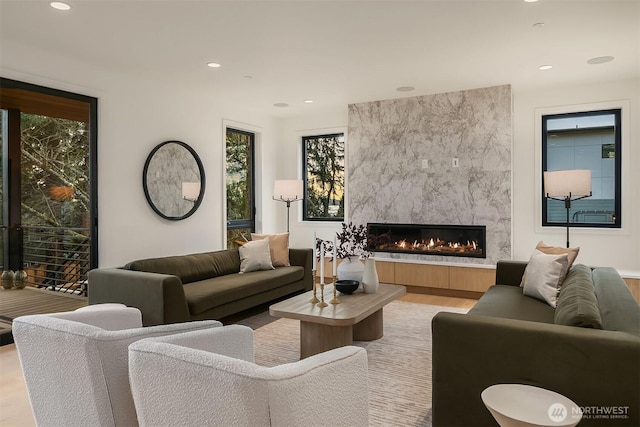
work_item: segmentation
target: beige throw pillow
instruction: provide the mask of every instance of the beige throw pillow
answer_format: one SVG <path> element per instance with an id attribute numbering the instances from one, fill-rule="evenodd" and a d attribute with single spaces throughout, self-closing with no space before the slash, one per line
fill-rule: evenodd
<path id="1" fill-rule="evenodd" d="M 259 240 L 251 241 L 238 248 L 241 261 L 240 269 L 240 273 L 262 270 L 269 270 L 274 268 L 271 261 L 268 238 L 264 240 Z"/>
<path id="2" fill-rule="evenodd" d="M 548 245 L 541 240 L 537 245 L 535 249 L 545 254 L 554 255 L 567 254 L 568 258 L 568 267 L 567 271 L 571 268 L 579 253 L 580 247 L 572 248 L 568 248 L 553 246 Z M 520 287 L 523 287 L 524 285 L 528 267 L 526 268 L 521 281 Z M 562 283 L 565 277 L 562 277 L 561 282 Z"/>
<path id="3" fill-rule="evenodd" d="M 271 260 L 273 267 L 290 266 L 289 253 L 289 233 L 271 234 L 258 234 L 252 233 L 251 236 L 252 240 L 261 240 L 266 239 L 269 241 Z"/>
<path id="4" fill-rule="evenodd" d="M 557 255 L 545 254 L 535 249 L 529 261 L 523 289 L 524 294 L 547 302 L 552 307 L 556 307 L 561 284 L 568 271 L 568 256 L 566 253 Z"/>
<path id="5" fill-rule="evenodd" d="M 569 248 L 553 246 L 548 245 L 542 241 L 537 244 L 536 249 L 546 254 L 551 254 L 555 255 L 567 253 L 568 257 L 569 268 L 571 268 L 579 253 L 580 247 L 573 248 Z"/>

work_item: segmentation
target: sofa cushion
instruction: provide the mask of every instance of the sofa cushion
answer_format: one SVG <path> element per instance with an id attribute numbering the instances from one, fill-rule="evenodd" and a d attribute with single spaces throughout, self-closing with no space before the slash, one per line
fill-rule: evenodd
<path id="1" fill-rule="evenodd" d="M 537 250 L 535 250 L 527 266 L 525 274 L 523 291 L 525 295 L 533 297 L 545 301 L 552 307 L 556 307 L 559 291 L 569 267 L 567 254 L 559 254 L 557 255 L 545 254 Z"/>
<path id="2" fill-rule="evenodd" d="M 213 262 L 213 276 L 209 277 L 216 277 L 225 275 L 238 273 L 240 270 L 240 258 L 238 249 L 228 249 L 224 250 L 209 252 L 209 254 L 212 258 Z"/>
<path id="3" fill-rule="evenodd" d="M 554 309 L 543 301 L 523 295 L 522 288 L 517 286 L 505 285 L 494 285 L 488 289 L 480 299 L 468 313 L 470 315 L 477 315 L 549 323 L 554 323 Z"/>
<path id="4" fill-rule="evenodd" d="M 585 265 L 577 264 L 572 267 L 567 276 L 562 286 L 558 299 L 555 314 L 554 323 L 563 325 L 602 329 L 602 321 L 599 310 L 592 279 L 591 269 Z"/>
<path id="5" fill-rule="evenodd" d="M 602 267 L 600 268 L 595 268 L 592 273 L 594 287 L 602 320 L 602 326 L 605 330 L 626 332 L 640 337 L 640 307 L 622 278 L 614 268 L 608 267 Z"/>
<path id="6" fill-rule="evenodd" d="M 155 258 L 133 261 L 125 265 L 125 269 L 172 275 L 178 276 L 183 283 L 187 283 L 203 279 L 211 276 L 213 265 L 211 257 L 206 254 L 190 254 L 192 255 L 173 256 L 169 257 Z"/>
<path id="7" fill-rule="evenodd" d="M 177 256 L 155 258 L 133 261 L 125 265 L 124 269 L 172 275 L 178 276 L 183 284 L 189 283 L 221 275 L 236 273 L 239 271 L 240 265 L 239 255 L 237 250 L 224 250 L 212 252 Z"/>
<path id="8" fill-rule="evenodd" d="M 184 286 L 185 296 L 191 315 L 195 315 L 225 304 L 301 280 L 304 278 L 304 268 L 296 266 L 279 267 L 274 270 L 256 271 L 243 274 L 233 274 L 191 283 Z"/>

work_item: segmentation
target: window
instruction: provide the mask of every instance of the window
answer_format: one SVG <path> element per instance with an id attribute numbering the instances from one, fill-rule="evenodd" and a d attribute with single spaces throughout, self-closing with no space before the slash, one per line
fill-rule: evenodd
<path id="1" fill-rule="evenodd" d="M 254 148 L 255 134 L 249 132 L 227 128 L 226 133 L 226 186 L 227 208 L 227 248 L 234 248 L 238 246 L 236 242 L 250 240 L 250 233 L 255 230 L 255 221 L 254 166 Z"/>
<path id="2" fill-rule="evenodd" d="M 572 226 L 612 228 L 621 228 L 621 109 L 605 110 L 542 116 L 542 171 L 582 169 L 591 170 L 592 188 L 592 196 L 571 203 L 569 215 Z M 542 219 L 544 227 L 566 224 L 566 211 L 564 202 L 555 200 L 547 199 L 543 187 Z"/>
<path id="3" fill-rule="evenodd" d="M 302 138 L 303 144 L 304 185 L 303 220 L 343 221 L 344 217 L 344 156 L 345 150 L 343 133 L 326 135 L 308 136 Z"/>

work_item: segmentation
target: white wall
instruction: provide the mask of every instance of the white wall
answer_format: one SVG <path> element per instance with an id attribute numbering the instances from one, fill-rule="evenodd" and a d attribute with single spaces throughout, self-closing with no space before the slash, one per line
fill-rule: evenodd
<path id="1" fill-rule="evenodd" d="M 568 106 L 617 100 L 628 100 L 629 110 L 627 116 L 628 136 L 623 149 L 623 154 L 627 160 L 623 167 L 623 230 L 602 229 L 598 230 L 571 229 L 571 245 L 581 247 L 577 262 L 595 266 L 613 266 L 627 277 L 640 277 L 640 169 L 636 165 L 640 164 L 640 127 L 639 123 L 640 79 L 630 81 L 612 82 L 595 86 L 550 88 L 525 91 L 514 88 L 513 143 L 513 180 L 512 191 L 513 209 L 512 234 L 513 238 L 512 255 L 515 260 L 527 260 L 536 244 L 541 240 L 553 245 L 564 246 L 566 229 L 562 227 L 542 229 L 537 223 L 536 202 L 540 190 L 536 178 L 540 171 L 540 165 L 536 158 L 536 148 L 540 141 L 536 140 L 535 117 L 536 109 L 559 106 Z M 287 177 L 293 177 L 300 167 L 300 135 L 303 130 L 328 128 L 334 126 L 346 125 L 348 117 L 346 109 L 334 113 L 286 120 L 283 124 L 283 151 L 286 155 L 282 160 L 286 163 Z M 332 233 L 339 230 L 339 224 L 323 224 L 294 221 L 294 208 L 298 219 L 300 215 L 297 206 L 292 208 L 291 245 L 302 245 L 313 240 L 313 230 L 317 231 L 319 238 L 331 239 Z M 278 213 L 284 225 L 287 212 Z"/>
<path id="2" fill-rule="evenodd" d="M 286 207 L 271 199 L 273 180 L 301 177 L 301 135 L 347 129 L 347 107 L 282 121 L 229 108 L 213 94 L 202 91 L 192 93 L 148 79 L 139 79 L 79 62 L 3 40 L 0 74 L 4 77 L 97 97 L 99 101 L 99 248 L 100 266 L 115 266 L 137 258 L 196 252 L 221 248 L 223 243 L 223 120 L 240 123 L 259 131 L 258 188 L 262 196 L 258 201 L 258 232 L 274 232 L 286 230 Z M 613 266 L 624 274 L 640 277 L 640 167 L 640 134 L 639 123 L 640 79 L 582 87 L 565 87 L 522 91 L 514 86 L 513 206 L 513 259 L 527 259 L 539 239 L 560 246 L 565 243 L 564 228 L 540 230 L 536 223 L 536 165 L 535 110 L 539 108 L 629 99 L 629 137 L 623 152 L 628 161 L 623 176 L 624 230 L 571 230 L 571 243 L 582 248 L 577 262 L 593 265 Z M 190 144 L 202 158 L 207 180 L 206 193 L 200 209 L 188 219 L 176 222 L 160 219 L 147 205 L 142 188 L 142 169 L 147 155 L 156 144 L 169 139 L 178 139 Z M 335 223 L 301 222 L 301 201 L 291 207 L 291 247 L 311 247 L 314 229 L 321 238 L 330 239 L 341 225 Z"/>
<path id="3" fill-rule="evenodd" d="M 627 137 L 623 134 L 622 196 L 623 212 L 623 230 L 601 229 L 585 229 L 571 228 L 570 233 L 571 246 L 581 246 L 577 262 L 589 265 L 612 266 L 619 270 L 621 274 L 633 277 L 640 277 L 640 170 L 640 134 L 639 123 L 640 79 L 581 87 L 559 87 L 522 91 L 514 90 L 513 198 L 514 203 L 513 222 L 513 259 L 528 259 L 535 245 L 541 240 L 554 245 L 563 246 L 566 240 L 566 227 L 541 228 L 538 214 L 540 163 L 538 149 L 540 142 L 536 137 L 536 109 L 580 109 L 585 104 L 617 103 L 621 101 L 629 106 L 626 116 L 623 110 L 623 132 L 627 131 Z"/>
<path id="4" fill-rule="evenodd" d="M 276 164 L 276 179 L 302 179 L 302 136 L 345 132 L 345 144 L 348 144 L 347 125 L 347 105 L 343 108 L 327 112 L 319 112 L 309 116 L 286 119 L 282 124 L 282 137 L 279 149 L 280 155 Z M 316 232 L 318 238 L 331 241 L 333 240 L 334 233 L 341 230 L 341 222 L 316 221 L 310 222 L 302 222 L 302 202 L 296 202 L 291 204 L 290 247 L 313 247 L 313 233 Z M 283 203 L 273 202 L 277 210 L 278 222 L 278 230 L 282 231 L 286 230 L 286 208 Z M 348 217 L 348 206 L 346 206 L 347 215 Z"/>
<path id="5" fill-rule="evenodd" d="M 141 79 L 117 73 L 65 58 L 56 57 L 30 47 L 4 41 L 2 47 L 3 59 L 0 73 L 4 77 L 58 89 L 70 91 L 98 98 L 98 121 L 99 263 L 100 267 L 121 265 L 131 260 L 148 257 L 190 253 L 223 248 L 224 238 L 223 167 L 223 122 L 240 124 L 245 128 L 259 132 L 257 149 L 260 154 L 256 184 L 261 194 L 266 191 L 263 176 L 271 179 L 270 165 L 275 162 L 276 150 L 268 149 L 280 139 L 279 121 L 265 116 L 251 115 L 243 111 L 229 109 L 224 102 L 205 90 L 189 93 L 180 88 L 179 82 L 173 86 L 154 81 L 152 77 Z M 180 221 L 168 221 L 157 216 L 147 204 L 142 187 L 142 171 L 146 158 L 153 147 L 164 140 L 180 140 L 190 145 L 201 157 L 205 169 L 206 185 L 204 199 L 198 210 L 190 218 Z M 273 222 L 273 213 L 258 211 L 259 224 L 265 220 Z"/>

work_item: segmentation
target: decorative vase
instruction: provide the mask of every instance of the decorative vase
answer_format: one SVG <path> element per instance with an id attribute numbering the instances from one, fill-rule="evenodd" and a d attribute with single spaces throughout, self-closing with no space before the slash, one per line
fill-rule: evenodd
<path id="1" fill-rule="evenodd" d="M 376 268 L 375 259 L 367 258 L 365 262 L 363 275 L 362 280 L 363 289 L 365 293 L 376 293 L 378 289 L 379 285 L 379 281 L 377 272 Z"/>
<path id="2" fill-rule="evenodd" d="M 22 289 L 26 287 L 26 284 L 27 274 L 23 269 L 16 271 L 14 275 L 13 282 L 14 286 L 18 289 Z"/>
<path id="3" fill-rule="evenodd" d="M 358 256 L 353 256 L 346 258 L 338 265 L 337 270 L 338 280 L 355 280 L 362 283 L 364 268 L 364 264 L 360 261 Z"/>
<path id="4" fill-rule="evenodd" d="M 11 270 L 4 270 L 1 275 L 0 278 L 2 285 L 3 289 L 11 289 L 13 286 L 14 272 Z"/>

